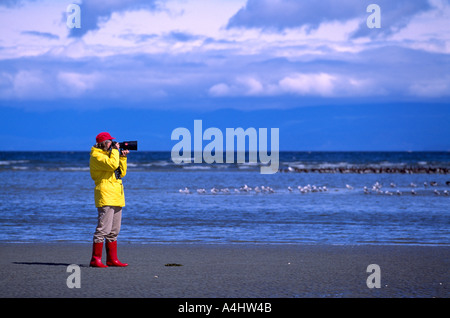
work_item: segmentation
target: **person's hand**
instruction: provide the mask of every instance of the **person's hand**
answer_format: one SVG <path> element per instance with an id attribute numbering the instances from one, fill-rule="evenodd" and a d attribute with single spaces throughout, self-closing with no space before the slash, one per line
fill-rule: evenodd
<path id="1" fill-rule="evenodd" d="M 129 153 L 131 151 L 127 150 L 122 150 L 121 156 L 126 157 Z"/>

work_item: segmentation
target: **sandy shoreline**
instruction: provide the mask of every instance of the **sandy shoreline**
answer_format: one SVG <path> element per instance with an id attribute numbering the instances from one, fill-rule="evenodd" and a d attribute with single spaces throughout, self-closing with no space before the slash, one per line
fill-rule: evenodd
<path id="1" fill-rule="evenodd" d="M 352 297 L 449 297 L 450 246 L 378 246 L 278 245 L 237 244 L 233 245 L 205 244 L 156 244 L 142 245 L 119 243 L 119 259 L 130 264 L 127 268 L 111 268 L 101 269 L 88 267 L 91 250 L 91 244 L 68 244 L 64 243 L 30 244 L 2 243 L 0 247 L 1 272 L 0 277 L 0 298 L 54 297 L 73 298 L 121 297 L 154 298 L 273 298 L 334 297 L 341 298 Z M 366 272 L 368 264 L 379 264 L 381 288 L 368 289 L 366 282 L 370 274 Z M 66 282 L 71 273 L 66 270 L 71 263 L 80 266 L 80 288 L 68 288 Z M 168 264 L 178 264 L 183 266 L 165 266 Z"/>

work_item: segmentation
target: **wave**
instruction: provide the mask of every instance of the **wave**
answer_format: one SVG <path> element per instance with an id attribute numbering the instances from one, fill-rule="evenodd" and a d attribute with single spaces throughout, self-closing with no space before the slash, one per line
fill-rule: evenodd
<path id="1" fill-rule="evenodd" d="M 0 160 L 0 165 L 9 165 L 18 164 L 27 163 L 30 161 L 28 160 Z"/>
<path id="2" fill-rule="evenodd" d="M 183 166 L 182 169 L 189 170 L 210 170 L 211 168 L 210 166 L 206 166 L 199 165 L 195 166 Z"/>
<path id="3" fill-rule="evenodd" d="M 428 152 L 418 153 L 400 152 L 396 153 L 374 152 L 279 152 L 279 171 L 285 173 L 423 173 L 446 174 L 450 173 L 450 152 Z M 60 171 L 71 172 L 76 171 L 85 172 L 89 171 L 89 153 L 85 152 L 0 152 L 0 171 Z M 130 155 L 128 162 L 128 169 L 136 171 L 196 171 L 240 171 L 244 172 L 259 171 L 263 165 L 259 162 L 249 162 L 247 157 L 246 163 L 227 163 L 225 159 L 223 163 L 208 164 L 204 162 L 199 164 L 193 162 L 189 163 L 176 164 L 171 160 L 170 152 L 135 152 Z"/>
<path id="4" fill-rule="evenodd" d="M 88 167 L 61 167 L 56 169 L 59 171 L 88 171 L 91 169 Z"/>
<path id="5" fill-rule="evenodd" d="M 369 164 L 331 163 L 319 163 L 315 164 L 282 162 L 279 166 L 279 172 L 286 173 L 358 173 L 362 174 L 367 173 L 393 173 L 412 174 L 416 173 L 421 174 L 450 174 L 450 169 L 449 165 L 405 164 L 391 163 Z M 128 163 L 128 169 L 131 171 L 178 171 L 182 170 L 187 171 L 213 171 L 217 170 L 224 171 L 260 171 L 261 164 L 250 164 L 246 163 L 228 164 L 175 164 L 170 162 L 160 163 Z M 66 166 L 63 164 L 57 164 L 35 165 L 29 162 L 21 165 L 17 163 L 13 164 L 0 164 L 0 171 L 10 170 L 13 171 L 50 171 L 73 172 L 75 171 L 84 172 L 89 172 L 89 165 L 79 166 Z"/>

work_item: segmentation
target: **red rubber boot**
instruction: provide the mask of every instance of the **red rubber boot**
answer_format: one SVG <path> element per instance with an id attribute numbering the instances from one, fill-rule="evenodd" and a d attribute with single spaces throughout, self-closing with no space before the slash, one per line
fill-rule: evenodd
<path id="1" fill-rule="evenodd" d="M 128 264 L 120 262 L 117 257 L 117 241 L 108 242 L 107 240 L 106 244 L 107 258 L 107 265 L 109 266 L 124 267 L 128 266 Z"/>
<path id="2" fill-rule="evenodd" d="M 101 260 L 102 256 L 103 244 L 103 242 L 99 243 L 95 243 L 94 241 L 93 246 L 92 257 L 90 262 L 90 266 L 92 267 L 96 267 L 105 268 L 109 266 L 103 264 Z"/>

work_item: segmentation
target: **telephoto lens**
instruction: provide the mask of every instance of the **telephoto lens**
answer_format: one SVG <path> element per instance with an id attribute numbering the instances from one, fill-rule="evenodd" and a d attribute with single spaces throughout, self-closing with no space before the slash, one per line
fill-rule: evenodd
<path id="1" fill-rule="evenodd" d="M 119 147 L 124 150 L 138 150 L 137 141 L 124 141 L 119 143 Z"/>

